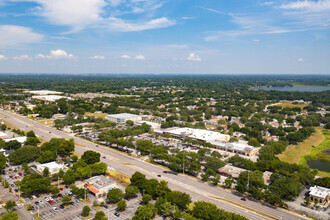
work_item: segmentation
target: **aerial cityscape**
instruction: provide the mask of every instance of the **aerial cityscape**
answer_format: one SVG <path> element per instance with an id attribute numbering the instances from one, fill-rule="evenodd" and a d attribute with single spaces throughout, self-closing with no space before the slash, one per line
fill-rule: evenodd
<path id="1" fill-rule="evenodd" d="M 330 0 L 229 1 L 221 0 L 200 1 L 196 0 L 169 1 L 159 0 L 0 0 L 0 220 L 105 220 L 109 219 L 156 220 L 246 220 L 281 220 L 330 219 L 330 12 Z"/>

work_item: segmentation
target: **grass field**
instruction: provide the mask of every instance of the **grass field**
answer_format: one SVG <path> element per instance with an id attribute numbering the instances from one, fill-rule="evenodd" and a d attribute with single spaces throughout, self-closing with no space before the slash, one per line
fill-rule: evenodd
<path id="1" fill-rule="evenodd" d="M 307 106 L 309 105 L 307 104 L 302 103 L 304 104 L 294 104 L 291 102 L 281 102 L 276 106 L 280 106 L 278 105 L 282 106 L 282 108 L 288 107 L 292 108 L 293 107 L 300 107 L 302 109 Z"/>
<path id="2" fill-rule="evenodd" d="M 115 177 L 124 181 L 128 183 L 130 183 L 130 178 L 123 174 L 117 171 L 111 170 L 110 169 L 109 174 L 114 177 Z"/>
<path id="3" fill-rule="evenodd" d="M 317 127 L 315 128 L 316 132 L 315 133 L 303 142 L 300 143 L 296 145 L 291 145 L 281 154 L 277 156 L 283 161 L 285 161 L 291 163 L 299 163 L 301 158 L 310 153 L 312 149 L 312 146 L 317 146 L 322 143 L 325 139 L 324 135 L 322 133 L 322 129 L 324 128 Z"/>
<path id="4" fill-rule="evenodd" d="M 109 115 L 106 113 L 94 113 L 86 112 L 85 115 L 88 116 L 92 116 L 102 118 L 104 119 L 106 115 Z"/>

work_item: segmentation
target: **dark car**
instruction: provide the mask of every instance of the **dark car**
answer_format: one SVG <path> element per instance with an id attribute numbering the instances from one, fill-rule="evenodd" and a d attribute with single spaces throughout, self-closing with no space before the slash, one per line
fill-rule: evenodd
<path id="1" fill-rule="evenodd" d="M 19 190 L 18 189 L 15 189 L 13 190 L 17 193 Z"/>
<path id="2" fill-rule="evenodd" d="M 246 201 L 246 198 L 242 197 L 244 198 L 241 198 L 242 201 Z"/>
<path id="3" fill-rule="evenodd" d="M 64 209 L 64 207 L 62 203 L 59 207 L 60 209 Z"/>
<path id="4" fill-rule="evenodd" d="M 39 201 L 36 201 L 35 204 L 38 205 L 39 205 Z"/>
<path id="5" fill-rule="evenodd" d="M 103 208 L 108 209 L 108 206 L 106 205 L 103 206 L 105 207 Z"/>
<path id="6" fill-rule="evenodd" d="M 29 197 L 30 200 L 33 200 L 33 197 Z"/>
<path id="7" fill-rule="evenodd" d="M 157 177 L 161 177 L 160 173 L 159 175 L 158 173 Z"/>
<path id="8" fill-rule="evenodd" d="M 107 157 L 103 156 L 104 159 L 107 159 L 105 158 Z"/>
<path id="9" fill-rule="evenodd" d="M 57 196 L 62 198 L 64 196 L 62 194 L 58 194 Z"/>
<path id="10" fill-rule="evenodd" d="M 70 205 L 74 205 L 74 202 L 69 202 Z"/>
<path id="11" fill-rule="evenodd" d="M 31 210 L 34 211 L 35 209 L 34 205 L 33 207 L 32 205 Z"/>
<path id="12" fill-rule="evenodd" d="M 120 213 L 117 212 L 113 214 L 117 217 L 120 217 Z"/>

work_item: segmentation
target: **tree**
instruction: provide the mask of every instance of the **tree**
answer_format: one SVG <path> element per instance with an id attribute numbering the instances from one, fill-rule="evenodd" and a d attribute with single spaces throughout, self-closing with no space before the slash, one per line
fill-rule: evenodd
<path id="1" fill-rule="evenodd" d="M 56 187 L 53 187 L 51 190 L 52 195 L 56 195 L 59 194 L 60 190 Z"/>
<path id="2" fill-rule="evenodd" d="M 213 185 L 217 186 L 219 184 L 220 180 L 220 175 L 218 174 L 213 178 L 212 179 Z"/>
<path id="3" fill-rule="evenodd" d="M 51 187 L 50 179 L 47 176 L 46 178 L 38 174 L 34 173 L 30 174 L 32 175 L 26 176 L 24 177 L 20 184 L 20 190 L 24 193 L 28 195 L 35 194 L 46 193 L 50 191 Z"/>
<path id="4" fill-rule="evenodd" d="M 148 204 L 152 199 L 152 197 L 148 194 L 144 194 L 142 198 L 142 200 L 144 204 Z"/>
<path id="5" fill-rule="evenodd" d="M 7 211 L 11 211 L 16 205 L 16 202 L 12 200 L 8 200 L 6 203 L 5 207 Z"/>
<path id="6" fill-rule="evenodd" d="M 249 139 L 249 140 L 248 144 L 255 147 L 260 147 L 260 143 L 259 142 L 256 138 L 252 137 Z"/>
<path id="7" fill-rule="evenodd" d="M 132 175 L 131 180 L 131 185 L 134 186 L 138 187 L 141 191 L 143 189 L 145 185 L 147 180 L 144 174 L 143 174 L 139 172 L 136 172 Z"/>
<path id="8" fill-rule="evenodd" d="M 125 122 L 127 126 L 133 126 L 134 124 L 134 122 L 130 120 L 128 120 Z"/>
<path id="9" fill-rule="evenodd" d="M 62 201 L 64 204 L 68 204 L 72 199 L 72 198 L 68 196 L 64 196 L 62 199 Z"/>
<path id="10" fill-rule="evenodd" d="M 124 211 L 126 209 L 127 205 L 125 200 L 122 200 L 117 203 L 117 207 L 118 211 Z"/>
<path id="11" fill-rule="evenodd" d="M 144 140 L 140 139 L 136 141 L 137 148 L 141 153 L 143 155 L 148 155 L 150 152 L 154 145 L 153 144 L 150 140 Z"/>
<path id="12" fill-rule="evenodd" d="M 27 137 L 36 137 L 35 132 L 31 130 L 32 131 L 28 131 L 26 134 Z"/>
<path id="13" fill-rule="evenodd" d="M 46 152 L 45 150 L 37 160 L 40 163 L 45 163 L 53 161 L 55 161 L 57 157 L 56 152 L 48 150 L 46 150 Z"/>
<path id="14" fill-rule="evenodd" d="M 76 175 L 74 171 L 70 169 L 64 174 L 63 179 L 64 181 L 69 184 L 73 183 L 76 179 Z"/>
<path id="15" fill-rule="evenodd" d="M 135 213 L 135 214 L 132 219 L 135 220 L 141 220 L 141 219 L 145 220 L 149 220 L 155 215 L 157 211 L 152 204 L 148 204 L 148 205 L 139 206 Z"/>
<path id="16" fill-rule="evenodd" d="M 225 181 L 224 182 L 225 187 L 230 188 L 231 188 L 232 184 L 236 183 L 235 182 L 235 180 L 231 177 L 227 177 Z"/>
<path id="17" fill-rule="evenodd" d="M 85 217 L 89 216 L 90 211 L 91 211 L 90 207 L 86 205 L 86 206 L 83 207 L 82 211 L 82 215 Z"/>
<path id="18" fill-rule="evenodd" d="M 7 126 L 4 124 L 1 124 L 0 128 L 3 132 L 4 131 L 7 129 Z"/>
<path id="19" fill-rule="evenodd" d="M 39 157 L 40 155 L 40 151 L 37 147 L 33 146 L 26 145 L 18 149 L 9 155 L 9 159 L 11 163 L 17 164 L 28 163 L 33 161 Z"/>
<path id="20" fill-rule="evenodd" d="M 48 167 L 45 167 L 43 171 L 43 177 L 49 177 L 49 171 Z"/>
<path id="21" fill-rule="evenodd" d="M 3 213 L 0 218 L 0 220 L 18 220 L 18 216 L 17 212 L 12 211 L 8 211 L 10 212 Z"/>
<path id="22" fill-rule="evenodd" d="M 4 166 L 7 161 L 7 158 L 2 154 L 0 154 L 0 172 L 3 168 L 4 170 Z"/>
<path id="23" fill-rule="evenodd" d="M 128 199 L 136 197 L 136 196 L 139 192 L 139 191 L 138 187 L 134 186 L 128 186 L 125 190 L 125 198 Z"/>
<path id="24" fill-rule="evenodd" d="M 109 202 L 113 203 L 117 203 L 119 201 L 124 197 L 124 193 L 118 188 L 114 188 L 110 190 L 109 190 L 107 194 L 107 198 L 109 201 Z"/>
<path id="25" fill-rule="evenodd" d="M 27 145 L 37 146 L 40 142 L 38 138 L 36 137 L 28 137 L 24 144 Z"/>
<path id="26" fill-rule="evenodd" d="M 10 141 L 6 143 L 5 142 L 5 147 L 3 148 L 10 150 L 8 149 L 15 150 L 16 150 L 20 148 L 21 147 L 21 143 L 16 140 L 12 140 Z"/>
<path id="27" fill-rule="evenodd" d="M 87 151 L 85 151 L 81 158 L 83 160 L 88 164 L 96 164 L 94 163 L 100 162 L 100 155 L 101 157 L 100 153 L 94 152 L 96 151 L 89 150 Z"/>
<path id="28" fill-rule="evenodd" d="M 94 216 L 95 220 L 106 220 L 107 219 L 104 212 L 102 211 L 97 211 L 95 214 L 95 218 Z"/>
<path id="29" fill-rule="evenodd" d="M 167 197 L 168 201 L 177 206 L 178 206 L 179 209 L 184 210 L 187 208 L 188 204 L 192 203 L 191 202 L 191 198 L 189 194 L 183 192 L 177 191 L 173 191 L 169 193 Z"/>

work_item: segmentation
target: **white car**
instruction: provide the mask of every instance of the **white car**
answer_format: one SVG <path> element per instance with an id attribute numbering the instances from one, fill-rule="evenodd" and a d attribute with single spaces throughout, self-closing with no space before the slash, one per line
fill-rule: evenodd
<path id="1" fill-rule="evenodd" d="M 52 209 L 55 213 L 56 212 L 58 211 L 57 207 L 53 207 Z"/>
<path id="2" fill-rule="evenodd" d="M 49 197 L 49 200 L 53 200 L 53 198 L 51 197 Z"/>
<path id="3" fill-rule="evenodd" d="M 38 198 L 34 195 L 32 196 L 34 200 L 35 199 Z"/>
<path id="4" fill-rule="evenodd" d="M 47 197 L 45 197 L 45 201 L 49 202 L 47 201 L 51 200 Z"/>
<path id="5" fill-rule="evenodd" d="M 39 202 L 39 205 L 43 204 L 43 201 L 41 199 Z"/>
<path id="6" fill-rule="evenodd" d="M 22 206 L 19 202 L 17 205 L 18 208 L 21 208 Z"/>

